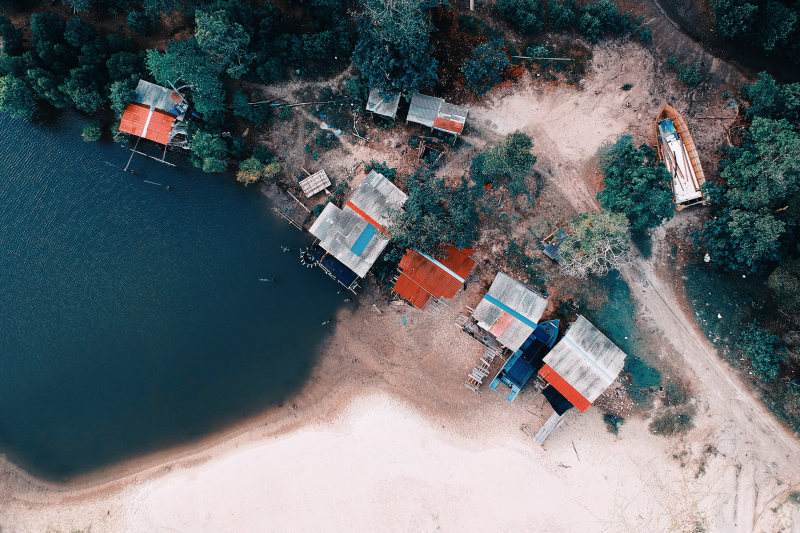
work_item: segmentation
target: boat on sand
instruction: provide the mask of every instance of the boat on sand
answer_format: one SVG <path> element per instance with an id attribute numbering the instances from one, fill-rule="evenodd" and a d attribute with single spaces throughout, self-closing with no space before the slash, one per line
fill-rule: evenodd
<path id="1" fill-rule="evenodd" d="M 694 142 L 682 117 L 674 108 L 667 104 L 663 106 L 656 120 L 656 131 L 658 144 L 657 151 L 659 158 L 665 165 L 672 176 L 672 187 L 677 211 L 689 206 L 704 203 L 702 187 L 705 182 L 704 174 Z"/>

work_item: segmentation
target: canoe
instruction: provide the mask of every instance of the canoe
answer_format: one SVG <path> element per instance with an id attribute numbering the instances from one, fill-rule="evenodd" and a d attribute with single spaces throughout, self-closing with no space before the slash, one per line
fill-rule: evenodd
<path id="1" fill-rule="evenodd" d="M 656 132 L 658 144 L 657 151 L 659 159 L 663 162 L 672 176 L 672 187 L 675 200 L 676 210 L 681 210 L 691 205 L 701 204 L 705 202 L 702 189 L 705 179 L 696 147 L 684 119 L 671 105 L 664 105 L 659 113 L 656 122 Z"/>

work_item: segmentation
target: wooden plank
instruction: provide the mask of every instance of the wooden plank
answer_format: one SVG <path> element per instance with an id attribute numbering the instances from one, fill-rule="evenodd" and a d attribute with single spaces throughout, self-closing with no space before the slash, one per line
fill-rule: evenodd
<path id="1" fill-rule="evenodd" d="M 554 412 L 537 433 L 534 437 L 534 440 L 541 446 L 545 440 L 561 423 L 566 413 L 563 415 L 559 415 Z"/>

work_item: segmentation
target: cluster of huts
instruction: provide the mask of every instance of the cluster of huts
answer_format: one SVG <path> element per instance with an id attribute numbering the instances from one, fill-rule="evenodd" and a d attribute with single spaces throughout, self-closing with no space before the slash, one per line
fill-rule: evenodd
<path id="1" fill-rule="evenodd" d="M 553 414 L 534 438 L 541 444 L 572 407 L 583 413 L 616 379 L 624 364 L 625 354 L 583 316 L 578 316 L 558 340 L 559 320 L 540 321 L 548 305 L 547 297 L 500 271 L 469 317 L 461 316 L 463 329 L 488 347 L 486 353 L 467 379 L 465 387 L 477 391 L 489 373 L 495 356 L 504 352 L 510 355 L 489 386 L 511 403 L 531 379 L 553 408 Z M 373 170 L 363 180 L 342 209 L 331 202 L 326 205 L 308 231 L 317 239 L 305 253 L 306 259 L 353 293 L 391 240 L 388 228 L 405 204 L 408 196 L 382 174 Z M 397 296 L 420 310 L 452 298 L 464 287 L 476 264 L 472 249 L 460 249 L 447 244 L 436 257 L 414 249 L 406 250 L 398 265 L 392 288 Z M 136 88 L 135 101 L 129 104 L 122 115 L 119 130 L 166 146 L 186 144 L 186 126 L 184 120 L 188 107 L 179 92 L 141 80 Z M 411 97 L 407 120 L 457 136 L 463 132 L 469 110 L 448 103 L 439 98 L 416 94 Z M 387 98 L 374 89 L 369 96 L 367 111 L 395 119 L 400 102 L 400 94 Z M 323 169 L 300 180 L 299 185 L 308 198 L 332 185 Z"/>
<path id="2" fill-rule="evenodd" d="M 486 345 L 488 354 L 509 353 L 509 357 L 489 386 L 511 402 L 531 379 L 553 408 L 553 414 L 534 438 L 541 444 L 572 407 L 583 413 L 616 379 L 624 366 L 625 354 L 583 316 L 578 316 L 558 341 L 559 324 L 557 320 L 540 322 L 548 304 L 547 297 L 500 271 L 464 325 L 465 330 Z M 368 174 L 342 209 L 329 203 L 308 231 L 317 239 L 311 249 L 313 260 L 330 276 L 349 290 L 354 290 L 392 238 L 387 229 L 393 216 L 403 208 L 407 196 L 383 175 L 373 170 Z M 418 250 L 408 249 L 399 262 L 393 292 L 416 308 L 425 309 L 429 304 L 452 298 L 462 289 L 475 266 L 472 249 L 460 249 L 447 245 L 435 257 Z M 482 359 L 484 364 L 476 368 L 466 382 L 466 387 L 477 391 L 491 366 L 491 360 Z"/>

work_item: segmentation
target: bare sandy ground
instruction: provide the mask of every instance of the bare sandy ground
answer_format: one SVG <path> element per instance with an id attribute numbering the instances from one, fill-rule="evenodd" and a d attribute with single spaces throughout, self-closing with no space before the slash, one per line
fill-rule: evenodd
<path id="1" fill-rule="evenodd" d="M 654 253 L 624 273 L 637 303 L 637 312 L 657 340 L 659 355 L 681 369 L 695 395 L 695 429 L 670 439 L 649 434 L 646 420 L 628 419 L 616 437 L 606 431 L 598 408 L 570 416 L 540 449 L 529 436 L 551 414 L 542 397 L 524 391 L 511 406 L 485 387 L 479 395 L 465 389 L 462 383 L 483 350 L 453 324 L 458 312 L 476 304 L 485 288 L 477 281 L 435 316 L 403 306 L 388 305 L 387 292 L 369 286 L 356 306 L 343 310 L 336 320 L 336 329 L 309 384 L 292 402 L 203 442 L 123 465 L 67 487 L 49 486 L 7 465 L 0 469 L 0 530 L 16 532 L 65 531 L 305 531 L 310 530 L 469 531 L 520 530 L 561 532 L 640 531 L 800 532 L 800 506 L 789 502 L 789 493 L 800 490 L 800 442 L 773 419 L 720 359 L 692 321 L 680 290 L 675 289 L 663 229 L 654 235 Z M 533 134 L 546 187 L 560 191 L 576 212 L 596 209 L 596 185 L 588 176 L 598 147 L 621 134 L 633 133 L 637 142 L 646 141 L 653 116 L 665 98 L 673 97 L 678 108 L 689 105 L 680 90 L 656 74 L 660 67 L 640 46 L 611 44 L 599 48 L 583 90 L 540 88 L 529 78 L 492 95 L 485 107 L 473 109 L 473 144 L 489 143 L 516 129 Z M 711 129 L 702 122 L 689 122 L 694 134 L 710 143 L 724 139 L 724 128 Z M 671 228 L 684 232 L 697 225 L 697 212 L 684 211 L 669 223 Z M 493 273 L 491 265 L 479 266 L 480 279 Z M 368 150 L 360 145 L 352 157 L 364 157 Z M 618 88 L 629 81 L 635 87 L 627 93 Z"/>

